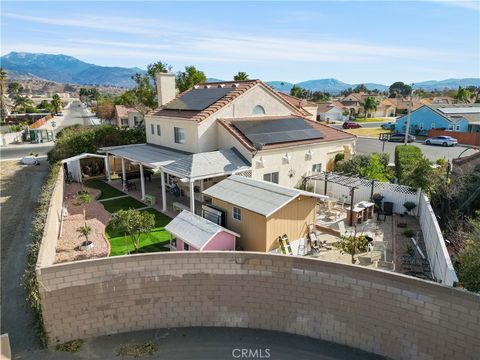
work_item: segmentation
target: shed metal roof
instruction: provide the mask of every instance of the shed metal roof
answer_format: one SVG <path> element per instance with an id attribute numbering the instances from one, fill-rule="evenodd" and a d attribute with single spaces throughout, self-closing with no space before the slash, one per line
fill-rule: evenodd
<path id="1" fill-rule="evenodd" d="M 205 245 L 217 234 L 223 231 L 231 234 L 239 238 L 240 235 L 195 214 L 186 210 L 184 210 L 179 214 L 164 228 L 174 236 L 178 237 L 197 249 L 202 250 Z"/>
<path id="2" fill-rule="evenodd" d="M 209 188 L 203 192 L 204 194 L 239 207 L 246 209 L 267 217 L 271 215 L 294 199 L 301 195 L 321 198 L 325 196 L 287 187 L 265 181 L 257 180 L 237 175 L 233 175 L 228 178 Z"/>
<path id="3" fill-rule="evenodd" d="M 184 157 L 174 162 L 168 164 L 162 167 L 165 172 L 181 177 L 190 178 L 205 178 L 236 173 L 234 172 L 249 170 L 251 166 L 250 164 L 235 148 L 230 149 L 193 154 Z"/>

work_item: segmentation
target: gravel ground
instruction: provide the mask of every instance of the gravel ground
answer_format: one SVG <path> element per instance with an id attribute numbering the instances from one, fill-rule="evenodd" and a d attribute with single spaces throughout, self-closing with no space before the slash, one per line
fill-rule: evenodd
<path id="1" fill-rule="evenodd" d="M 82 205 L 78 205 L 75 196 L 80 190 L 84 189 L 81 184 L 73 183 L 66 186 L 65 193 L 66 198 L 65 201 L 69 215 L 64 218 L 63 226 L 61 235 L 57 243 L 55 263 L 56 263 L 108 256 L 110 251 L 110 245 L 105 235 L 105 228 L 111 217 L 110 213 L 106 211 L 101 203 L 94 200 L 101 195 L 100 190 L 94 189 L 88 189 L 93 200 L 88 204 Z M 79 244 L 86 239 L 78 233 L 77 229 L 85 224 L 83 213 L 84 208 L 86 216 L 86 224 L 92 228 L 92 232 L 87 239 L 93 242 L 93 248 L 89 250 L 83 250 L 79 249 Z"/>
<path id="2" fill-rule="evenodd" d="M 40 347 L 33 328 L 32 315 L 28 306 L 25 301 L 26 295 L 25 291 L 20 285 L 26 262 L 26 247 L 30 242 L 31 222 L 38 204 L 37 199 L 40 189 L 49 171 L 49 165 L 42 159 L 39 166 L 20 165 L 15 161 L 1 161 L 0 166 L 1 249 L 1 333 L 9 333 L 12 350 L 14 355 L 20 352 L 35 350 Z"/>

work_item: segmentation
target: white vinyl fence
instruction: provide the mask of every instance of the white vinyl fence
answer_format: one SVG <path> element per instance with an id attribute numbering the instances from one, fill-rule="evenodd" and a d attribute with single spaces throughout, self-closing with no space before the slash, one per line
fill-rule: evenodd
<path id="1" fill-rule="evenodd" d="M 419 204 L 419 220 L 422 231 L 427 253 L 432 271 L 436 279 L 446 285 L 451 286 L 456 282 L 459 282 L 447 250 L 440 228 L 433 210 L 426 195 L 422 191 Z"/>
<path id="2" fill-rule="evenodd" d="M 427 253 L 431 268 L 436 280 L 446 285 L 453 286 L 458 280 L 446 248 L 445 242 L 435 215 L 427 197 L 420 189 L 416 190 L 406 186 L 388 183 L 373 182 L 373 193 L 378 193 L 384 196 L 383 202 L 392 202 L 394 213 L 402 213 L 406 211 L 403 204 L 409 200 L 417 205 L 411 213 L 418 217 L 423 235 Z M 309 180 L 309 184 L 313 186 L 313 192 L 333 197 L 342 201 L 349 205 L 351 200 L 349 187 L 328 181 L 326 194 L 324 180 Z M 372 182 L 369 180 L 362 180 L 363 184 L 354 190 L 354 203 L 362 201 L 370 201 L 372 193 Z"/>

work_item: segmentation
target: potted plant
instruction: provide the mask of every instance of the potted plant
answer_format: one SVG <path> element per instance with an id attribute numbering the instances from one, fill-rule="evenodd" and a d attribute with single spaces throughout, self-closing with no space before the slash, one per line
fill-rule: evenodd
<path id="1" fill-rule="evenodd" d="M 93 242 L 88 239 L 88 237 L 91 233 L 92 232 L 92 228 L 85 223 L 85 224 L 77 229 L 77 232 L 80 234 L 79 237 L 85 237 L 85 241 L 81 242 L 80 249 L 83 250 L 88 250 L 92 248 L 93 248 Z"/>
<path id="2" fill-rule="evenodd" d="M 410 212 L 411 211 L 416 207 L 416 204 L 410 201 L 408 201 L 403 204 L 403 205 L 406 209 L 407 210 L 405 214 L 408 215 Z"/>

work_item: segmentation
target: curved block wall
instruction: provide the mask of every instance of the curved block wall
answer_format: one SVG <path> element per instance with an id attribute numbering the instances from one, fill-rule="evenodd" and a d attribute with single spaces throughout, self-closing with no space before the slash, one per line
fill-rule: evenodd
<path id="1" fill-rule="evenodd" d="M 173 252 L 115 257 L 55 265 L 38 269 L 44 319 L 51 343 L 79 338 L 153 328 L 203 326 L 244 327 L 282 331 L 336 342 L 397 359 L 474 359 L 480 352 L 480 296 L 444 286 L 395 274 L 317 260 L 259 253 L 197 252 Z"/>

